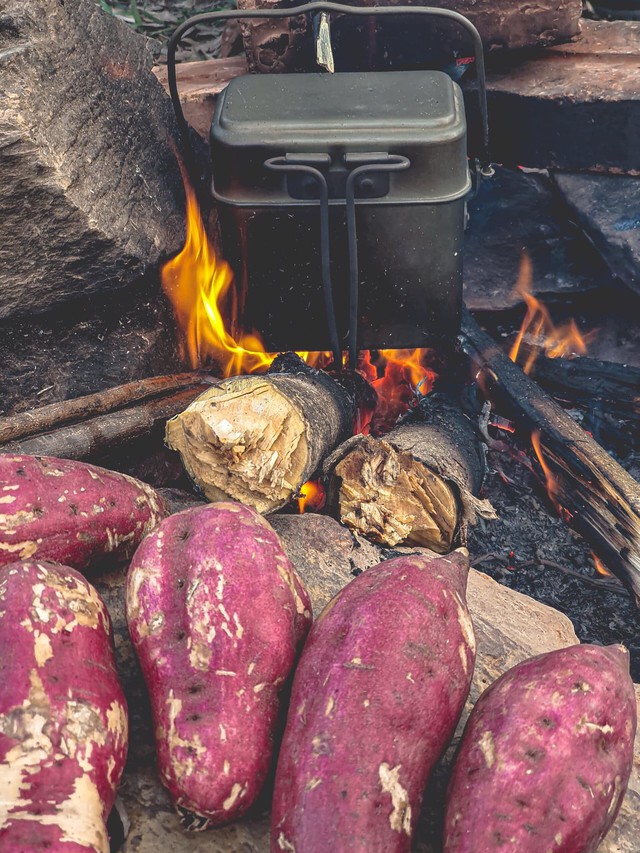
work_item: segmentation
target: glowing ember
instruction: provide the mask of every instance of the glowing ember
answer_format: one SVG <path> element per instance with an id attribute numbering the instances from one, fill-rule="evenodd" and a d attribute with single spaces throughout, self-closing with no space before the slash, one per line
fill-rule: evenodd
<path id="1" fill-rule="evenodd" d="M 299 513 L 303 513 L 310 510 L 318 511 L 324 507 L 325 499 L 325 492 L 320 482 L 316 481 L 309 481 L 301 487 L 299 495 L 297 499 Z"/>
<path id="2" fill-rule="evenodd" d="M 186 200 L 186 240 L 182 251 L 164 266 L 161 273 L 163 290 L 172 303 L 177 323 L 182 333 L 181 344 L 184 358 L 194 368 L 217 362 L 224 378 L 242 373 L 252 373 L 266 370 L 276 355 L 266 353 L 258 333 L 232 335 L 223 320 L 223 313 L 231 318 L 229 324 L 232 329 L 237 327 L 237 302 L 232 288 L 233 274 L 227 262 L 218 257 L 207 235 L 194 191 L 185 180 Z M 368 351 L 362 353 L 360 368 L 364 376 L 371 380 L 380 398 L 376 419 L 377 424 L 392 424 L 410 405 L 417 387 L 419 394 L 427 394 L 436 375 L 422 365 L 429 350 L 410 350 L 385 350 L 377 353 L 374 364 Z M 298 352 L 301 358 L 314 367 L 325 368 L 332 362 L 331 354 L 327 352 Z M 364 433 L 369 430 L 370 412 L 361 412 L 355 430 Z"/>
<path id="3" fill-rule="evenodd" d="M 532 293 L 532 261 L 526 250 L 522 255 L 518 278 L 514 291 L 524 299 L 527 309 L 521 328 L 509 354 L 512 361 L 517 362 L 522 342 L 526 335 L 535 345 L 521 367 L 526 374 L 530 374 L 540 349 L 550 358 L 583 355 L 587 352 L 587 345 L 594 339 L 597 329 L 582 335 L 573 319 L 567 323 L 556 326 L 553 321 L 548 310 Z"/>
<path id="4" fill-rule="evenodd" d="M 613 575 L 606 567 L 600 559 L 592 551 L 592 558 L 594 562 L 595 567 L 598 574 L 604 577 L 613 577 Z"/>

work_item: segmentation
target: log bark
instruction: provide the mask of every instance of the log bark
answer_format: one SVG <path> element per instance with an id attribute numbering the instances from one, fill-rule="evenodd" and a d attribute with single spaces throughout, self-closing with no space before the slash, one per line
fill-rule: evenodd
<path id="1" fill-rule="evenodd" d="M 51 404 L 32 410 L 5 417 L 0 419 L 0 445 L 23 440 L 28 437 L 53 430 L 70 423 L 84 420 L 109 413 L 151 399 L 165 396 L 177 390 L 202 384 L 202 377 L 191 372 L 169 376 L 159 376 L 143 379 L 92 394 L 73 399 Z"/>
<path id="2" fill-rule="evenodd" d="M 127 442 L 149 435 L 155 430 L 163 427 L 167 420 L 181 411 L 208 386 L 199 385 L 181 390 L 159 399 L 153 399 L 134 406 L 92 418 L 82 422 L 62 426 L 49 432 L 4 444 L 0 448 L 0 452 L 50 456 L 80 460 L 94 459 L 107 452 L 119 448 Z"/>
<path id="3" fill-rule="evenodd" d="M 167 445 L 180 453 L 187 474 L 210 501 L 232 499 L 252 506 L 262 513 L 272 512 L 286 505 L 312 475 L 331 450 L 352 431 L 357 409 L 356 394 L 332 379 L 327 373 L 309 368 L 296 356 L 288 354 L 284 358 L 285 373 L 281 371 L 284 357 L 279 357 L 267 374 L 233 377 L 208 390 L 179 415 L 168 422 L 166 436 Z"/>
<path id="4" fill-rule="evenodd" d="M 41 312 L 80 295 L 86 296 L 121 288 L 156 270 L 158 263 L 179 249 L 184 237 L 184 191 L 175 153 L 178 137 L 170 102 L 151 70 L 154 56 L 153 43 L 87 0 L 5 0 L 0 19 L 0 173 L 0 318 Z"/>
<path id="5" fill-rule="evenodd" d="M 631 591 L 640 607 L 640 484 L 600 447 L 595 440 L 571 419 L 560 406 L 503 353 L 493 339 L 482 331 L 468 311 L 463 311 L 461 339 L 462 349 L 469 359 L 482 390 L 523 429 L 537 436 L 543 464 L 547 469 L 548 488 L 555 503 L 560 506 L 569 525 L 582 535 L 605 564 Z"/>
<path id="6" fill-rule="evenodd" d="M 448 394 L 437 392 L 423 397 L 417 410 L 382 439 L 357 435 L 339 447 L 325 462 L 324 471 L 329 478 L 327 506 L 350 528 L 377 543 L 392 546 L 403 544 L 427 547 L 439 553 L 447 553 L 456 543 L 465 542 L 467 524 L 475 522 L 478 514 L 486 518 L 496 517 L 490 504 L 477 498 L 484 475 L 484 452 L 473 427 L 458 404 Z"/>

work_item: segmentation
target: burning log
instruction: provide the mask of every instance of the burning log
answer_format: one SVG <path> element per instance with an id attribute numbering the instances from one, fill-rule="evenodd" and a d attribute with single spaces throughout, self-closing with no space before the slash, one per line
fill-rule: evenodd
<path id="1" fill-rule="evenodd" d="M 520 347 L 520 351 L 526 358 L 530 356 L 535 359 L 531 374 L 540 385 L 557 399 L 572 405 L 577 405 L 583 408 L 591 408 L 595 403 L 602 404 L 608 413 L 637 424 L 640 420 L 640 369 L 633 367 L 599 360 L 583 356 L 572 358 L 550 358 L 543 355 L 538 347 L 523 343 Z"/>
<path id="2" fill-rule="evenodd" d="M 504 407 L 519 426 L 530 432 L 546 477 L 550 496 L 569 524 L 587 540 L 606 565 L 632 592 L 640 606 L 640 485 L 579 426 L 546 393 L 503 353 L 490 336 L 483 332 L 466 310 L 463 314 L 461 341 L 462 348 L 472 364 L 484 391 L 497 405 Z"/>
<path id="3" fill-rule="evenodd" d="M 333 379 L 326 373 L 308 366 L 294 354 L 289 353 L 276 359 L 267 374 L 235 376 L 211 388 L 167 424 L 166 439 L 168 446 L 179 452 L 189 476 L 209 500 L 214 501 L 231 498 L 252 506 L 262 513 L 272 512 L 286 505 L 341 439 L 350 434 L 364 392 L 357 381 L 348 386 Z"/>
<path id="4" fill-rule="evenodd" d="M 158 399 L 144 400 L 136 404 L 76 423 L 67 423 L 42 434 L 23 438 L 0 445 L 0 452 L 51 456 L 70 459 L 83 460 L 94 458 L 131 440 L 149 435 L 156 429 L 163 427 L 167 420 L 180 412 L 208 386 L 201 384 L 195 386 L 181 389 Z M 72 405 L 78 401 L 69 401 Z"/>
<path id="5" fill-rule="evenodd" d="M 447 393 L 435 392 L 421 398 L 417 407 L 406 420 L 381 439 L 365 436 L 355 436 L 339 447 L 326 461 L 324 469 L 329 478 L 327 502 L 343 523 L 376 542 L 393 546 L 401 543 L 431 548 L 440 554 L 451 550 L 455 538 L 464 542 L 467 524 L 475 521 L 477 515 L 487 518 L 496 517 L 490 504 L 477 498 L 484 475 L 484 454 L 474 428 L 459 406 Z"/>
<path id="6" fill-rule="evenodd" d="M 0 418 L 0 445 L 10 442 L 20 441 L 30 436 L 56 429 L 66 424 L 109 413 L 146 400 L 163 396 L 180 389 L 194 386 L 202 383 L 202 378 L 193 372 L 173 375 L 152 377 L 128 383 L 96 393 L 44 406 L 37 409 Z"/>

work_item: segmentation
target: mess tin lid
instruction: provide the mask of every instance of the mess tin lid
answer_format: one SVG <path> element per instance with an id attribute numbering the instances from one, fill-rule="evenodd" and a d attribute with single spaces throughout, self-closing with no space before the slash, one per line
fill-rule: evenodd
<path id="1" fill-rule="evenodd" d="M 346 152 L 384 151 L 409 157 L 412 166 L 406 172 L 393 174 L 388 201 L 449 200 L 467 191 L 469 182 L 466 154 L 466 125 L 462 95 L 458 86 L 445 73 L 434 71 L 403 71 L 399 72 L 368 72 L 249 75 L 233 79 L 218 99 L 211 131 L 214 194 L 223 201 L 233 195 L 240 204 L 252 187 L 257 194 L 249 193 L 257 204 L 265 191 L 272 196 L 281 181 L 272 175 L 258 176 L 256 170 L 268 157 L 301 152 L 329 153 L 334 161 Z"/>

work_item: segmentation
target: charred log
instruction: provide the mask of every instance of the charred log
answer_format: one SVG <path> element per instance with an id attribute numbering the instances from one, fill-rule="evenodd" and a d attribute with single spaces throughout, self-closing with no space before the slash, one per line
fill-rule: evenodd
<path id="1" fill-rule="evenodd" d="M 466 310 L 463 314 L 461 341 L 462 349 L 469 359 L 483 391 L 523 429 L 537 436 L 550 494 L 570 525 L 585 538 L 610 570 L 629 588 L 640 604 L 640 485 L 587 433 L 568 416 L 564 410 L 504 354 L 492 338 L 483 331 Z"/>
<path id="2" fill-rule="evenodd" d="M 183 412 L 168 422 L 166 436 L 167 445 L 180 453 L 187 473 L 208 499 L 214 501 L 232 498 L 252 506 L 262 513 L 269 513 L 287 504 L 336 445 L 352 431 L 357 409 L 356 394 L 332 379 L 327 373 L 309 367 L 296 356 L 288 354 L 283 362 L 280 356 L 267 374 L 232 377 L 209 389 Z"/>
<path id="3" fill-rule="evenodd" d="M 425 397 L 406 420 L 381 439 L 365 436 L 355 436 L 339 447 L 325 463 L 324 470 L 329 479 L 328 505 L 344 524 L 375 542 L 392 546 L 403 544 L 427 547 L 439 553 L 447 553 L 456 541 L 464 542 L 467 524 L 475 521 L 477 515 L 494 517 L 490 503 L 477 499 L 484 473 L 484 454 L 474 428 L 454 399 L 446 393 L 436 392 Z"/>

